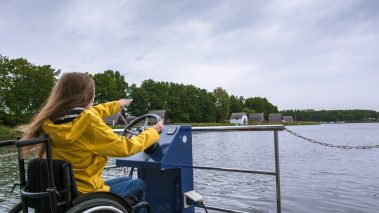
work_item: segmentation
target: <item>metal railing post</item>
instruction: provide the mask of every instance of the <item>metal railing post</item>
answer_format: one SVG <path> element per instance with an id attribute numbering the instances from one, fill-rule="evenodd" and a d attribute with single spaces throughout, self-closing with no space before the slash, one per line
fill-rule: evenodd
<path id="1" fill-rule="evenodd" d="M 281 201 L 280 184 L 280 179 L 279 154 L 278 134 L 278 131 L 276 130 L 274 130 L 274 137 L 275 155 L 275 161 L 276 179 L 276 190 L 277 208 L 277 212 L 280 213 L 281 213 Z"/>

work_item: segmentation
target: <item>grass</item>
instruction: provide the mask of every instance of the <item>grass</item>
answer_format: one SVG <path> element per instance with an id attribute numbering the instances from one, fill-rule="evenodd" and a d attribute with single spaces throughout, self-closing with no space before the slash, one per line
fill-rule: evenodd
<path id="1" fill-rule="evenodd" d="M 18 129 L 5 126 L 0 125 L 0 140 L 9 140 L 13 139 L 12 140 L 17 138 L 17 137 L 21 135 L 21 133 Z"/>
<path id="2" fill-rule="evenodd" d="M 296 121 L 294 122 L 270 122 L 258 123 L 250 122 L 249 125 L 276 125 L 281 124 L 286 126 L 297 125 L 319 125 L 320 123 L 321 122 L 305 121 Z"/>
<path id="3" fill-rule="evenodd" d="M 0 125 L 0 135 L 10 134 L 12 129 L 12 128 Z"/>
<path id="4" fill-rule="evenodd" d="M 320 125 L 320 122 L 308 121 L 294 121 L 296 122 L 284 123 L 284 125 L 289 125 L 287 126 L 294 125 Z"/>
<path id="5" fill-rule="evenodd" d="M 194 127 L 203 126 L 234 126 L 234 124 L 226 123 L 172 123 L 175 125 L 190 125 Z"/>

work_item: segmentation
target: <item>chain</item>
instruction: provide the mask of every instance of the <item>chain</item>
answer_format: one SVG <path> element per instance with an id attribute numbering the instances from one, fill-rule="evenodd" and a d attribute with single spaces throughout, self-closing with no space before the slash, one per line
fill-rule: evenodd
<path id="1" fill-rule="evenodd" d="M 339 145 L 335 145 L 318 141 L 310 138 L 305 137 L 301 135 L 286 128 L 285 127 L 285 131 L 286 131 L 291 134 L 304 140 L 312 143 L 322 145 L 322 146 L 338 148 L 345 149 L 366 149 L 379 148 L 379 145 L 375 145 L 367 146 L 369 145 L 363 146 L 355 146 Z"/>

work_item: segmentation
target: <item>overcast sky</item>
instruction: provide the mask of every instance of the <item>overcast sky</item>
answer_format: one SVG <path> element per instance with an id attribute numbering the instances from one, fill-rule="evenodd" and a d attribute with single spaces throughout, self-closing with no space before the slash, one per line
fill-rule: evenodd
<path id="1" fill-rule="evenodd" d="M 36 65 L 50 64 L 54 68 L 67 72 L 74 71 L 98 73 L 108 69 L 117 70 L 123 74 L 129 84 L 134 83 L 138 85 L 144 80 L 149 79 L 194 85 L 212 92 L 217 87 L 222 87 L 231 95 L 250 97 L 265 97 L 280 109 L 369 109 L 379 111 L 379 0 L 333 0 L 327 1 L 319 0 L 247 1 L 197 0 L 136 0 L 132 1 L 120 0 L 74 0 L 70 1 L 32 0 L 2 0 L 0 8 L 0 54 L 12 58 L 24 57 Z"/>

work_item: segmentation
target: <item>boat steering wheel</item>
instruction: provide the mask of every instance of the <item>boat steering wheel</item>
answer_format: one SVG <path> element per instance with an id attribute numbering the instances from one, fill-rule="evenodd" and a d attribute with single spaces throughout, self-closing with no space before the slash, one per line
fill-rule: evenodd
<path id="1" fill-rule="evenodd" d="M 154 119 L 155 124 L 162 120 L 161 119 L 158 115 L 154 114 L 145 114 L 135 119 L 124 128 L 120 135 L 130 138 L 137 135 L 141 133 L 146 129 L 149 119 L 150 118 Z M 154 152 L 158 146 L 158 143 L 155 143 L 143 151 L 145 151 L 145 153 L 150 154 Z M 120 113 L 122 117 L 126 120 L 127 114 L 126 112 L 123 108 Z M 134 127 L 137 126 L 138 124 L 138 127 Z"/>

